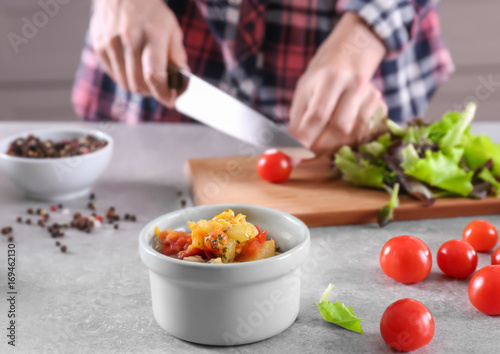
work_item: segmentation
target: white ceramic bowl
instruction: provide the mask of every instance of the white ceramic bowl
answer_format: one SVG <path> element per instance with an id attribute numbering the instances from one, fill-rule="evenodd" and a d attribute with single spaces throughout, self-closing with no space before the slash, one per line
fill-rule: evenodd
<path id="1" fill-rule="evenodd" d="M 141 259 L 149 269 L 153 311 L 156 321 L 164 330 L 181 339 L 201 344 L 214 345 L 234 345 L 251 343 L 269 338 L 287 329 L 295 320 L 298 314 L 300 301 L 300 265 L 309 252 L 310 235 L 307 226 L 298 219 L 288 214 L 268 208 L 244 205 L 212 205 L 185 209 L 167 214 L 152 221 L 142 230 L 139 240 L 139 250 Z M 267 259 L 252 262 L 228 264 L 210 264 L 189 262 L 165 256 L 152 249 L 151 245 L 155 225 L 161 230 L 182 228 L 189 231 L 186 225 L 189 220 L 211 219 L 215 215 L 221 212 L 226 208 L 231 208 L 236 213 L 242 213 L 246 215 L 249 222 L 259 225 L 261 229 L 266 228 L 268 237 L 273 238 L 283 253 Z"/>
<path id="2" fill-rule="evenodd" d="M 98 179 L 108 166 L 112 155 L 113 147 L 113 141 L 110 136 L 98 130 L 67 128 L 69 129 L 60 128 L 56 129 L 37 130 L 15 135 L 2 140 L 0 144 L 0 167 L 12 182 L 24 190 L 29 198 L 38 200 L 51 201 L 60 201 L 75 198 L 89 193 L 92 184 Z M 29 133 L 44 140 L 49 139 L 60 141 L 64 139 L 70 140 L 83 137 L 89 134 L 93 135 L 108 142 L 106 146 L 92 153 L 73 157 L 45 159 L 14 157 L 6 154 L 10 144 L 19 137 L 28 137 Z"/>

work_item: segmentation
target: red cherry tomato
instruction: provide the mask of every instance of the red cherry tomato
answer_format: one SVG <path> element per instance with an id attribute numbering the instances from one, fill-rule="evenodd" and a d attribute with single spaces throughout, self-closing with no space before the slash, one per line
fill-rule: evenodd
<path id="1" fill-rule="evenodd" d="M 388 276 L 402 283 L 407 284 L 418 282 L 425 279 L 430 272 L 432 265 L 432 258 L 431 253 L 427 245 L 421 239 L 411 236 L 399 236 L 391 239 L 386 243 L 382 249 L 380 256 L 380 262 L 383 272 Z"/>
<path id="2" fill-rule="evenodd" d="M 404 351 L 410 351 L 421 347 L 429 343 L 433 337 L 435 328 L 434 319 L 430 311 L 421 302 L 411 299 L 406 298 L 396 301 L 387 308 L 382 316 L 380 323 L 380 330 L 382 337 L 387 344 L 395 350 Z"/>
<path id="3" fill-rule="evenodd" d="M 463 240 L 469 243 L 473 246 L 476 251 L 487 251 L 492 249 L 496 244 L 498 240 L 498 233 L 495 227 L 490 223 L 486 221 L 482 220 L 475 220 L 470 223 L 467 226 L 463 231 Z"/>
<path id="4" fill-rule="evenodd" d="M 484 313 L 490 315 L 500 315 L 500 265 L 489 265 L 479 270 L 472 278 L 469 284 L 468 293 L 470 301 L 475 308 Z"/>
<path id="5" fill-rule="evenodd" d="M 271 182 L 282 182 L 288 179 L 291 173 L 292 169 L 291 161 L 289 157 L 283 153 L 277 150 L 273 149 L 265 152 L 259 159 L 257 165 L 257 171 L 260 177 L 265 180 Z"/>
<path id="6" fill-rule="evenodd" d="M 442 272 L 449 276 L 459 278 L 466 278 L 473 274 L 477 266 L 478 260 L 477 254 L 473 247 L 468 243 L 462 240 L 451 240 L 444 243 L 439 249 L 437 255 L 437 263 Z"/>
<path id="7" fill-rule="evenodd" d="M 494 265 L 500 265 L 500 247 L 496 249 L 491 256 L 491 264 Z"/>

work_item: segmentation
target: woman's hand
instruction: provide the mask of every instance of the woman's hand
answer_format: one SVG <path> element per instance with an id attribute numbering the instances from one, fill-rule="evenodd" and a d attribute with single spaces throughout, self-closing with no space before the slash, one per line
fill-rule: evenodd
<path id="1" fill-rule="evenodd" d="M 94 10 L 90 25 L 91 42 L 100 59 L 104 69 L 118 85 L 127 90 L 153 96 L 158 100 L 169 107 L 173 107 L 177 95 L 175 90 L 169 88 L 167 82 L 167 68 L 169 61 L 180 67 L 187 68 L 187 56 L 183 44 L 182 31 L 174 14 L 162 0 L 94 0 Z"/>
<path id="2" fill-rule="evenodd" d="M 385 53 L 385 48 L 380 40 L 373 34 L 359 17 L 352 13 L 345 13 L 332 33 L 318 50 L 296 87 L 292 104 L 289 132 L 318 154 L 332 156 L 342 145 L 355 145 L 363 141 L 369 133 L 370 121 L 377 111 L 381 109 L 383 114 L 387 114 L 387 108 L 379 91 L 371 84 L 370 80 L 383 57 Z"/>

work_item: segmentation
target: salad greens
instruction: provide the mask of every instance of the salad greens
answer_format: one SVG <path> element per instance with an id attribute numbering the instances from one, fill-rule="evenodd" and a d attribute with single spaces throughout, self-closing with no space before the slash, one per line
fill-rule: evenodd
<path id="1" fill-rule="evenodd" d="M 334 287 L 333 284 L 329 284 L 328 288 L 325 291 L 320 299 L 320 303 L 316 303 L 317 306 L 324 320 L 330 322 L 347 329 L 359 333 L 364 333 L 361 327 L 360 323 L 363 319 L 355 316 L 352 305 L 347 307 L 342 303 L 337 300 L 335 303 L 328 301 L 331 292 Z"/>
<path id="2" fill-rule="evenodd" d="M 500 144 L 492 142 L 486 135 L 477 136 L 470 133 L 470 126 L 477 108 L 474 103 L 469 103 L 463 112 L 447 112 L 441 120 L 428 125 L 418 118 L 404 127 L 386 118 L 377 127 L 382 127 L 383 133 L 374 134 L 358 148 L 343 146 L 334 157 L 334 167 L 342 174 L 343 178 L 356 186 L 383 189 L 391 194 L 390 202 L 379 211 L 378 220 L 380 226 L 384 226 L 393 219 L 393 212 L 398 203 L 398 196 L 400 192 L 422 201 L 428 206 L 432 205 L 437 197 L 458 197 L 483 198 L 490 194 L 500 197 Z"/>

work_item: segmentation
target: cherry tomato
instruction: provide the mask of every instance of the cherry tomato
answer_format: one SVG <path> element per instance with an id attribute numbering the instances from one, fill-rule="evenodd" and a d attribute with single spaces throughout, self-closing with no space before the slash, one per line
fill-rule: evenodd
<path id="1" fill-rule="evenodd" d="M 491 256 L 491 264 L 494 265 L 500 265 L 500 247 L 496 249 Z"/>
<path id="2" fill-rule="evenodd" d="M 479 270 L 472 278 L 469 284 L 468 290 L 469 300 L 475 308 L 484 313 L 490 315 L 500 315 L 500 265 L 489 265 Z"/>
<path id="3" fill-rule="evenodd" d="M 407 284 L 418 282 L 426 278 L 430 272 L 432 265 L 432 258 L 431 253 L 427 245 L 421 239 L 411 236 L 399 236 L 391 239 L 386 243 L 382 249 L 380 256 L 380 262 L 383 272 L 388 276 L 402 283 Z"/>
<path id="4" fill-rule="evenodd" d="M 439 249 L 437 255 L 437 263 L 442 272 L 449 276 L 459 278 L 466 278 L 473 274 L 477 266 L 478 260 L 477 254 L 473 247 L 468 243 L 462 240 L 451 240 L 444 243 Z"/>
<path id="5" fill-rule="evenodd" d="M 496 244 L 498 240 L 498 233 L 495 227 L 490 223 L 486 221 L 482 220 L 475 220 L 470 223 L 467 226 L 463 231 L 463 240 L 469 243 L 473 246 L 476 251 L 487 251 L 492 249 Z"/>
<path id="6" fill-rule="evenodd" d="M 380 330 L 382 337 L 387 344 L 395 350 L 404 351 L 410 351 L 421 347 L 429 343 L 433 338 L 435 326 L 434 319 L 430 311 L 421 303 L 413 299 L 406 298 L 399 300 L 388 306 L 382 316 L 380 323 Z"/>
<path id="7" fill-rule="evenodd" d="M 259 159 L 257 165 L 257 171 L 260 177 L 265 180 L 271 182 L 282 182 L 288 179 L 291 173 L 292 169 L 291 161 L 289 157 L 283 153 L 274 149 L 272 149 L 265 152 Z"/>

